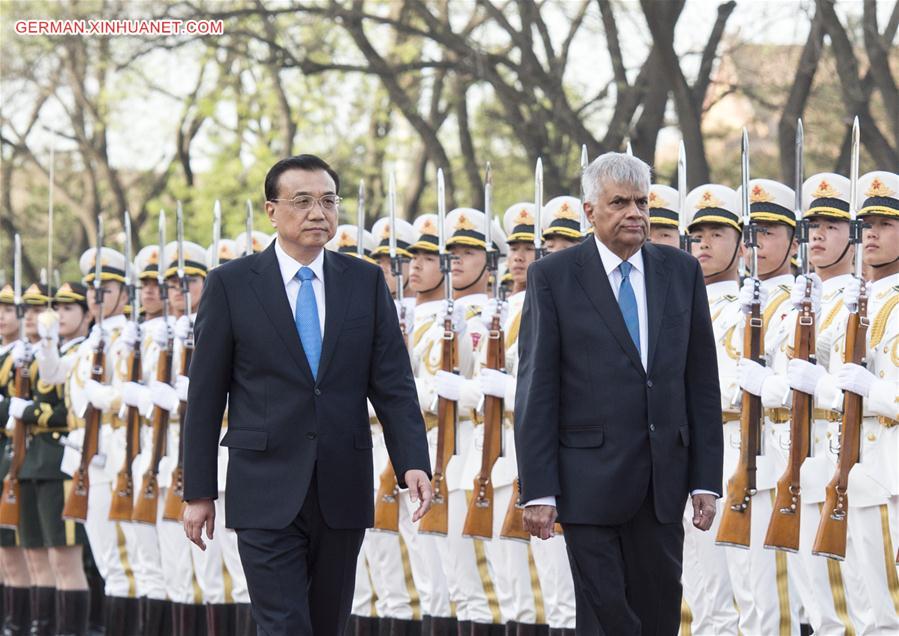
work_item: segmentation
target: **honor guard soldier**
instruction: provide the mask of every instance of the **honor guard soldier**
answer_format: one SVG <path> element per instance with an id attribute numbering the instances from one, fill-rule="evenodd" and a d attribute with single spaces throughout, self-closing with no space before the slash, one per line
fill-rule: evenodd
<path id="1" fill-rule="evenodd" d="M 77 283 L 67 283 L 60 288 L 52 301 L 58 312 L 46 311 L 50 303 L 46 286 L 34 284 L 24 293 L 26 337 L 33 347 L 30 365 L 31 399 L 11 398 L 9 415 L 25 425 L 30 440 L 18 475 L 20 492 L 19 505 L 19 536 L 32 576 L 31 633 L 36 635 L 61 633 L 86 634 L 89 605 L 88 586 L 83 567 L 81 546 L 86 543 L 85 529 L 73 521 L 61 519 L 68 477 L 59 468 L 63 453 L 62 441 L 70 427 L 64 392 L 65 373 L 59 374 L 61 356 L 71 355 L 87 335 L 89 324 L 85 288 Z M 64 340 L 62 351 L 58 349 L 60 338 Z"/>
<path id="2" fill-rule="evenodd" d="M 862 396 L 864 416 L 861 427 L 859 461 L 850 469 L 848 485 L 848 542 L 843 571 L 847 576 L 858 575 L 847 583 L 848 604 L 861 615 L 858 633 L 893 633 L 899 630 L 898 582 L 896 577 L 897 523 L 897 492 L 899 488 L 896 459 L 899 442 L 898 420 L 899 366 L 899 271 L 899 175 L 887 172 L 871 172 L 858 179 L 857 217 L 864 222 L 862 238 L 865 270 L 870 278 L 867 291 L 868 347 L 865 366 L 843 362 L 847 344 L 845 326 L 832 341 L 827 375 L 819 371 L 815 383 L 816 397 L 821 408 L 842 409 L 842 391 L 848 391 Z M 858 305 L 860 285 L 854 276 L 843 289 L 843 303 L 854 310 Z M 828 449 L 836 462 L 840 442 L 832 436 Z"/>
<path id="3" fill-rule="evenodd" d="M 257 230 L 252 232 L 252 252 L 248 251 L 247 236 L 246 232 L 239 234 L 235 239 L 236 252 L 237 256 L 242 256 L 248 253 L 257 253 L 262 251 L 268 246 L 272 239 L 271 236 L 263 232 Z"/>
<path id="4" fill-rule="evenodd" d="M 221 265 L 240 256 L 241 252 L 238 251 L 236 241 L 229 239 L 220 239 L 218 247 L 218 264 Z M 206 253 L 206 262 L 212 266 L 215 261 L 214 257 L 215 253 L 215 244 L 208 246 Z"/>
<path id="5" fill-rule="evenodd" d="M 733 346 L 743 318 L 737 298 L 739 291 L 738 267 L 741 248 L 742 224 L 739 217 L 740 203 L 736 192 L 727 186 L 706 183 L 694 189 L 685 198 L 685 212 L 691 220 L 688 228 L 691 238 L 691 252 L 699 260 L 703 273 L 717 348 L 717 359 L 724 433 L 724 475 L 730 476 L 736 468 L 740 442 L 740 416 L 736 403 L 740 393 L 737 381 L 737 366 L 743 352 Z M 691 623 L 681 626 L 696 634 L 724 634 L 737 632 L 738 614 L 733 602 L 735 595 L 731 585 L 724 548 L 716 545 L 715 539 L 720 521 L 720 514 L 716 515 L 708 532 L 698 531 L 692 524 L 693 506 L 688 503 L 684 517 L 684 566 L 683 577 L 684 599 L 691 612 Z M 738 598 L 740 612 L 751 612 L 747 595 Z M 718 500 L 719 513 L 724 501 Z M 723 482 L 719 492 L 725 493 Z"/>
<path id="6" fill-rule="evenodd" d="M 744 633 L 779 633 L 782 626 L 795 634 L 799 634 L 798 601 L 794 584 L 788 574 L 787 555 L 783 552 L 764 549 L 764 540 L 773 507 L 773 498 L 776 482 L 785 469 L 790 436 L 789 417 L 784 417 L 782 410 L 767 408 L 764 416 L 762 452 L 757 458 L 756 495 L 752 497 L 752 513 L 749 551 L 729 547 L 726 552 L 734 590 L 740 610 L 740 631 Z M 750 219 L 758 228 L 758 277 L 761 282 L 760 294 L 766 367 L 744 357 L 738 367 L 738 379 L 741 389 L 764 399 L 763 385 L 772 373 L 770 366 L 775 350 L 786 342 L 788 329 L 784 323 L 791 309 L 790 299 L 794 281 L 789 260 L 797 248 L 793 190 L 777 181 L 753 178 L 749 183 Z M 747 317 L 753 297 L 753 280 L 745 279 L 738 301 Z M 743 338 L 741 327 L 734 332 L 732 345 Z M 751 604 L 755 611 L 744 611 L 743 607 Z"/>
<path id="7" fill-rule="evenodd" d="M 415 305 L 414 295 L 409 288 L 409 263 L 412 255 L 409 251 L 409 246 L 417 241 L 418 237 L 412 225 L 401 219 L 396 219 L 396 252 L 402 259 L 402 279 L 405 283 L 402 295 L 405 306 L 405 326 L 408 335 L 411 324 Z M 398 298 L 396 287 L 397 278 L 394 274 L 390 257 L 390 221 L 387 217 L 377 220 L 372 228 L 372 235 L 378 244 L 370 255 L 381 267 L 394 300 Z M 398 312 L 402 312 L 399 305 Z"/>
<path id="8" fill-rule="evenodd" d="M 579 244 L 583 239 L 584 235 L 580 228 L 580 219 L 583 207 L 579 199 L 569 196 L 560 196 L 552 199 L 544 205 L 541 220 L 543 227 L 543 241 L 545 252 L 552 253 Z"/>
<path id="9" fill-rule="evenodd" d="M 17 531 L 10 528 L 0 528 L 0 559 L 4 576 L 3 605 L 3 630 L 28 630 L 30 621 L 29 609 L 31 581 L 23 550 L 18 545 Z M 0 439 L 0 477 L 5 478 L 10 468 L 11 453 L 9 447 L 12 442 L 11 429 L 7 425 L 14 378 L 15 365 L 12 351 L 19 337 L 19 320 L 17 316 L 13 288 L 7 284 L 0 291 L 0 426 L 4 427 Z"/>
<path id="10" fill-rule="evenodd" d="M 653 184 L 650 189 L 649 198 L 650 232 L 650 240 L 655 243 L 668 245 L 676 248 L 680 248 L 679 217 L 680 211 L 677 204 L 678 200 L 678 192 L 673 188 L 659 184 Z"/>
<path id="11" fill-rule="evenodd" d="M 76 450 L 85 448 L 86 417 L 99 417 L 97 454 L 92 457 L 88 466 L 89 482 L 86 519 L 84 525 L 96 565 L 104 580 L 105 594 L 105 625 L 109 632 L 133 633 L 139 626 L 138 592 L 121 523 L 109 519 L 112 491 L 111 483 L 124 459 L 125 438 L 123 424 L 119 414 L 121 404 L 121 387 L 127 380 L 128 361 L 130 347 L 120 339 L 127 320 L 123 311 L 129 299 L 125 287 L 125 258 L 120 252 L 106 247 L 89 249 L 80 258 L 79 265 L 89 290 L 87 296 L 89 310 L 95 323 L 88 338 L 78 345 L 73 366 L 65 384 L 74 430 L 69 434 L 61 465 L 62 471 L 73 476 L 82 469 L 82 453 Z M 99 380 L 93 378 L 95 358 L 102 363 L 103 372 Z M 99 294 L 92 286 L 99 270 Z"/>
<path id="12" fill-rule="evenodd" d="M 346 224 L 337 226 L 335 237 L 325 245 L 327 249 L 341 253 L 353 255 L 358 255 L 357 245 L 358 235 L 358 231 L 357 226 Z M 376 247 L 376 243 L 372 234 L 363 228 L 363 251 L 362 256 L 371 262 L 375 262 L 372 258 L 372 253 Z"/>

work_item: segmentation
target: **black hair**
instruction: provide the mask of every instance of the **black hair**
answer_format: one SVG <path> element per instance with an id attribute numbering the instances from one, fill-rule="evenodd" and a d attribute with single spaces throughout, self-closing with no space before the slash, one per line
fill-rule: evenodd
<path id="1" fill-rule="evenodd" d="M 297 169 L 307 171 L 325 171 L 335 182 L 335 193 L 339 194 L 340 181 L 338 175 L 327 162 L 317 156 L 309 154 L 302 154 L 280 160 L 271 167 L 266 176 L 264 183 L 265 200 L 269 201 L 278 198 L 278 188 L 280 176 L 288 170 Z"/>

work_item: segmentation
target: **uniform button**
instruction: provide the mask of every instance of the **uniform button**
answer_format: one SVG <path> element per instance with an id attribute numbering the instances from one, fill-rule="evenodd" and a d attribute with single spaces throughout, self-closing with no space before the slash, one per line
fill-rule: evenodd
<path id="1" fill-rule="evenodd" d="M 656 431 L 655 430 L 655 428 L 654 424 L 650 424 L 649 426 L 649 430 L 652 432 Z"/>
<path id="2" fill-rule="evenodd" d="M 314 394 L 317 396 L 319 396 L 321 395 L 321 391 L 317 386 L 314 390 Z"/>
<path id="3" fill-rule="evenodd" d="M 648 388 L 652 388 L 653 387 L 653 383 L 651 379 L 648 379 L 646 384 Z"/>
<path id="4" fill-rule="evenodd" d="M 314 440 L 317 438 L 317 434 L 314 432 L 307 432 L 306 434 L 306 438 L 310 440 Z"/>

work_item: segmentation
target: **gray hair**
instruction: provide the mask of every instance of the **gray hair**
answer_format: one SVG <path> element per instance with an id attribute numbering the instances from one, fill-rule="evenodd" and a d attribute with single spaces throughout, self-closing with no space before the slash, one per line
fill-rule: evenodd
<path id="1" fill-rule="evenodd" d="M 622 183 L 632 185 L 644 192 L 648 193 L 651 185 L 651 169 L 647 164 L 638 158 L 624 153 L 607 152 L 594 159 L 583 172 L 582 179 L 582 186 L 586 202 L 596 203 L 601 195 L 603 183 L 608 182 Z"/>

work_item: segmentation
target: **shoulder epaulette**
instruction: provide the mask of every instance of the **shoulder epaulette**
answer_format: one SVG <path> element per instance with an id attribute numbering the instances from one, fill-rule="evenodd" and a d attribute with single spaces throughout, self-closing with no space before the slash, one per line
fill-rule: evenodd
<path id="1" fill-rule="evenodd" d="M 469 306 L 466 311 L 465 317 L 466 321 L 481 315 L 484 307 L 476 306 Z"/>
<path id="2" fill-rule="evenodd" d="M 841 298 L 834 306 L 831 310 L 825 317 L 817 331 L 822 332 L 828 328 L 835 319 L 844 305 L 843 301 Z"/>
<path id="3" fill-rule="evenodd" d="M 870 333 L 870 345 L 873 349 L 879 345 L 884 335 L 886 329 L 888 318 L 893 309 L 899 304 L 899 295 L 894 295 L 888 299 L 880 309 L 871 324 Z"/>

